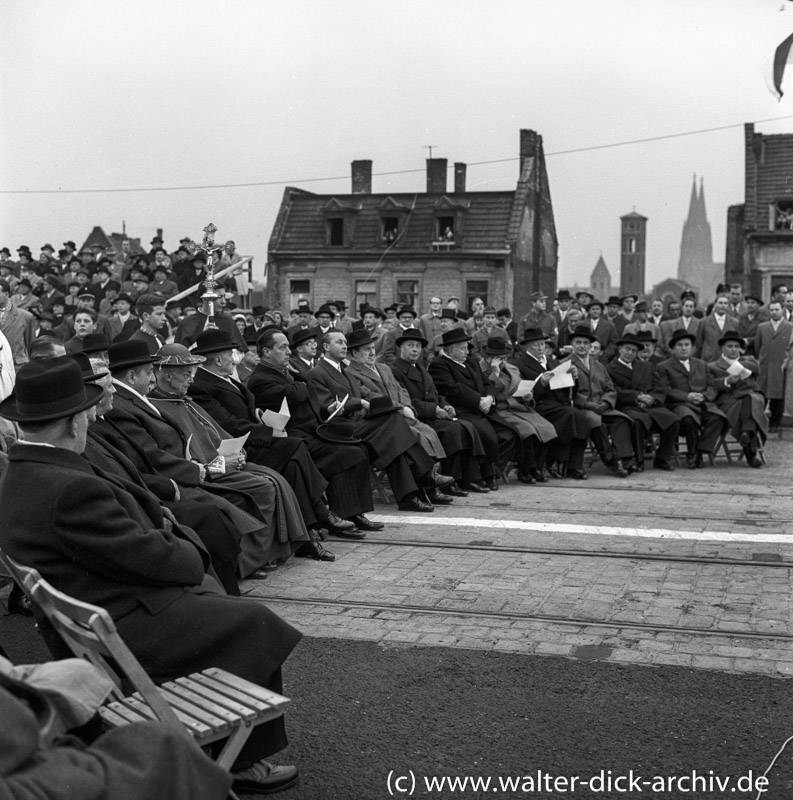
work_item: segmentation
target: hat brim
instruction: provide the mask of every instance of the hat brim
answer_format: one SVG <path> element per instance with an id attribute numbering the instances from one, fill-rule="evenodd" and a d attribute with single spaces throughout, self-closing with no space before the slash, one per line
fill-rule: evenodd
<path id="1" fill-rule="evenodd" d="M 501 350 L 503 349 L 496 350 L 490 349 L 485 346 L 482 350 L 483 354 L 494 356 L 507 356 L 510 354 L 508 350 Z"/>
<path id="2" fill-rule="evenodd" d="M 160 362 L 161 358 L 158 356 L 154 355 L 152 356 L 144 357 L 142 356 L 123 360 L 116 363 L 111 363 L 107 366 L 112 373 L 119 369 L 124 368 L 156 363 Z"/>
<path id="3" fill-rule="evenodd" d="M 395 344 L 398 348 L 404 342 L 411 341 L 420 342 L 422 343 L 422 347 L 426 347 L 429 343 L 427 339 L 423 337 L 407 336 L 400 336 L 395 340 Z"/>
<path id="4" fill-rule="evenodd" d="M 577 332 L 570 335 L 570 342 L 577 338 L 587 338 L 591 342 L 597 341 L 597 337 L 594 334 L 590 333 Z"/>
<path id="5" fill-rule="evenodd" d="M 352 437 L 348 438 L 335 436 L 327 431 L 326 425 L 319 425 L 316 430 L 316 435 L 324 441 L 335 444 L 348 444 L 352 445 L 362 443 L 361 439 Z"/>
<path id="6" fill-rule="evenodd" d="M 620 347 L 624 345 L 636 346 L 639 350 L 643 350 L 645 348 L 645 344 L 640 341 L 622 339 L 617 342 L 617 347 Z"/>
<path id="7" fill-rule="evenodd" d="M 400 411 L 402 409 L 392 406 L 388 408 L 378 409 L 372 412 L 371 410 L 367 413 L 366 418 L 370 418 L 386 414 Z"/>
<path id="8" fill-rule="evenodd" d="M 222 345 L 215 345 L 200 349 L 195 348 L 191 351 L 196 355 L 205 355 L 237 349 L 237 345 L 234 341 L 230 343 L 225 343 Z"/>
<path id="9" fill-rule="evenodd" d="M 674 336 L 670 337 L 669 346 L 674 346 L 678 342 L 687 339 L 693 344 L 696 338 L 691 334 L 687 333 L 684 335 Z"/>
<path id="10" fill-rule="evenodd" d="M 745 345 L 744 338 L 737 335 L 732 335 L 723 337 L 718 340 L 718 346 L 722 346 L 726 343 L 732 341 L 739 343 L 741 345 Z"/>
<path id="11" fill-rule="evenodd" d="M 68 417 L 92 407 L 98 403 L 104 392 L 104 388 L 88 383 L 84 383 L 86 399 L 62 409 L 43 414 L 21 412 L 17 406 L 17 397 L 15 392 L 0 403 L 0 416 L 15 422 L 42 422 L 51 421 Z"/>

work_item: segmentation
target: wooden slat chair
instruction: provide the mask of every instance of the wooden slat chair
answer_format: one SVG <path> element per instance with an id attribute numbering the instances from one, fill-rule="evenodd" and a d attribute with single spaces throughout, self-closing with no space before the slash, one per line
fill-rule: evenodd
<path id="1" fill-rule="evenodd" d="M 116 687 L 99 714 L 108 727 L 117 727 L 134 722 L 157 720 L 184 734 L 189 733 L 200 747 L 226 740 L 215 760 L 219 765 L 229 770 L 255 726 L 281 716 L 289 699 L 218 668 L 211 668 L 156 686 L 118 634 L 113 620 L 104 609 L 75 599 L 55 589 L 34 569 L 20 565 L 0 550 L 0 560 L 47 618 L 75 655 L 86 659 L 110 678 Z M 122 687 L 125 683 L 136 690 L 130 695 L 125 695 Z"/>

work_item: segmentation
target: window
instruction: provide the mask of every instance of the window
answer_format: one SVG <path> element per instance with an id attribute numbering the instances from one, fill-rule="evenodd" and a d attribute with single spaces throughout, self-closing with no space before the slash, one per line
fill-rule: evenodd
<path id="1" fill-rule="evenodd" d="M 469 310 L 473 302 L 476 298 L 481 298 L 485 306 L 489 306 L 489 282 L 486 280 L 469 280 L 465 282 L 465 305 L 464 310 Z"/>
<path id="2" fill-rule="evenodd" d="M 327 220 L 328 228 L 328 243 L 332 246 L 344 246 L 344 219 L 340 217 L 332 217 Z"/>
<path id="3" fill-rule="evenodd" d="M 381 240 L 387 245 L 394 243 L 399 233 L 399 221 L 398 217 L 383 217 L 381 221 Z"/>
<path id="4" fill-rule="evenodd" d="M 400 305 L 408 305 L 416 308 L 419 294 L 419 280 L 397 280 L 396 297 L 396 302 Z"/>
<path id="5" fill-rule="evenodd" d="M 363 306 L 377 306 L 377 280 L 355 280 L 355 308 L 357 309 Z"/>
<path id="6" fill-rule="evenodd" d="M 454 241 L 454 223 L 455 221 L 453 216 L 441 216 L 437 218 L 437 241 L 452 242 Z"/>
<path id="7" fill-rule="evenodd" d="M 793 230 L 793 200 L 778 200 L 772 207 L 773 217 L 772 230 Z"/>
<path id="8" fill-rule="evenodd" d="M 298 307 L 301 300 L 306 301 L 311 305 L 311 281 L 306 279 L 289 280 L 290 309 Z"/>
<path id="9" fill-rule="evenodd" d="M 636 240 L 634 237 L 630 237 L 627 243 L 628 247 L 627 249 L 629 253 L 636 253 Z"/>

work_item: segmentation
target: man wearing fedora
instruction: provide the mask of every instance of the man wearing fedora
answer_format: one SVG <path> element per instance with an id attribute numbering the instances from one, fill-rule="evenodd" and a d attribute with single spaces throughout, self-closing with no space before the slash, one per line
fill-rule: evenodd
<path id="1" fill-rule="evenodd" d="M 651 331 L 638 331 L 638 341 L 644 346 L 639 351 L 638 360 L 649 363 L 654 366 L 665 360 L 663 356 L 659 355 L 656 351 L 657 340 Z"/>
<path id="2" fill-rule="evenodd" d="M 768 434 L 768 419 L 765 414 L 765 396 L 761 393 L 757 380 L 760 370 L 757 360 L 750 356 L 741 355 L 743 337 L 736 331 L 726 331 L 720 340 L 721 356 L 707 366 L 717 393 L 715 403 L 727 416 L 732 434 L 741 444 L 748 466 L 758 468 L 764 464 L 759 454 L 762 450 Z M 739 374 L 732 374 L 728 371 L 737 364 L 745 369 Z"/>
<path id="3" fill-rule="evenodd" d="M 419 445 L 398 408 L 387 397 L 377 397 L 370 401 L 363 397 L 358 382 L 346 374 L 344 363 L 347 353 L 346 337 L 338 331 L 332 331 L 323 337 L 321 344 L 322 352 L 317 364 L 308 374 L 308 380 L 316 389 L 323 420 L 338 410 L 343 398 L 347 398 L 340 413 L 355 423 L 355 436 L 370 444 L 376 456 L 372 463 L 374 468 L 385 472 L 400 509 L 421 512 L 433 512 L 435 507 L 423 498 L 423 488 L 443 488 L 453 483 L 453 478 L 438 473 L 434 462 Z"/>
<path id="4" fill-rule="evenodd" d="M 122 638 L 156 683 L 210 667 L 222 668 L 276 692 L 281 692 L 281 666 L 300 638 L 301 634 L 260 603 L 226 595 L 215 579 L 206 574 L 210 559 L 196 534 L 164 515 L 160 505 L 130 482 L 98 472 L 80 455 L 85 448 L 89 410 L 103 397 L 102 387 L 84 383 L 80 367 L 69 357 L 36 360 L 19 371 L 15 393 L 0 405 L 0 415 L 19 423 L 25 440 L 13 446 L 0 497 L 4 513 L 0 522 L 0 543 L 9 556 L 35 569 L 56 588 L 80 600 L 104 607 L 113 618 Z M 262 760 L 287 746 L 283 717 L 256 727 L 231 768 L 237 790 L 268 791 L 297 782 L 295 767 L 276 767 Z"/>
<path id="5" fill-rule="evenodd" d="M 297 437 L 276 435 L 272 429 L 261 422 L 256 412 L 254 395 L 247 386 L 233 379 L 234 361 L 232 356 L 234 344 L 229 335 L 223 331 L 211 329 L 199 334 L 193 354 L 207 357 L 199 366 L 191 386 L 191 396 L 221 427 L 235 437 L 250 434 L 245 446 L 249 460 L 276 470 L 286 477 L 296 494 L 307 529 L 322 528 L 336 534 L 349 534 L 356 526 L 327 507 L 324 497 L 328 484 L 314 463 L 304 441 Z"/>
<path id="6" fill-rule="evenodd" d="M 557 329 L 561 330 L 566 322 L 566 316 L 572 305 L 573 299 L 568 289 L 558 291 L 556 298 L 556 307 L 552 312 L 555 320 Z"/>
<path id="7" fill-rule="evenodd" d="M 738 317 L 738 325 L 736 330 L 741 336 L 743 340 L 743 349 L 747 355 L 754 355 L 754 342 L 759 324 L 767 318 L 762 308 L 765 305 L 763 300 L 757 294 L 748 294 L 744 299 L 745 310 L 743 314 Z"/>
<path id="8" fill-rule="evenodd" d="M 616 409 L 617 393 L 605 366 L 590 356 L 590 345 L 595 338 L 587 324 L 575 329 L 572 338 L 573 353 L 570 360 L 577 373 L 573 402 L 576 407 L 585 411 L 591 422 L 590 438 L 604 465 L 616 476 L 623 479 L 636 469 L 632 440 L 632 423 L 630 417 Z"/>
<path id="9" fill-rule="evenodd" d="M 302 329 L 294 332 L 291 337 L 287 337 L 289 341 L 291 353 L 290 360 L 290 367 L 305 378 L 307 377 L 308 373 L 316 364 L 316 360 L 318 348 L 318 341 L 316 329 Z"/>
<path id="10" fill-rule="evenodd" d="M 726 416 L 715 404 L 716 391 L 706 363 L 700 359 L 693 357 L 694 339 L 691 333 L 681 328 L 674 333 L 668 342 L 673 355 L 656 366 L 657 391 L 665 396 L 667 405 L 678 417 L 682 434 L 686 437 L 687 451 L 687 465 L 690 470 L 704 467 L 703 455 L 712 453 L 721 435 L 726 429 L 728 424 Z"/>
<path id="11" fill-rule="evenodd" d="M 414 328 L 418 329 L 417 320 L 417 314 L 415 310 L 412 306 L 404 305 L 398 310 L 397 325 L 385 331 L 378 356 L 378 363 L 382 363 L 390 366 L 394 361 L 397 354 L 396 339 L 406 331 Z"/>
<path id="12" fill-rule="evenodd" d="M 210 465 L 211 474 L 233 475 L 235 487 L 251 495 L 256 503 L 257 516 L 265 522 L 265 532 L 242 537 L 238 568 L 240 577 L 247 577 L 265 565 L 290 558 L 294 546 L 296 556 L 325 561 L 335 561 L 333 554 L 324 550 L 315 531 L 306 530 L 297 501 L 289 482 L 275 470 L 247 461 L 244 449 L 225 457 L 220 456 L 218 449 L 223 441 L 233 438 L 224 430 L 187 395 L 198 365 L 204 362 L 204 357 L 193 355 L 183 345 L 171 344 L 160 349 L 156 386 L 146 396 L 167 421 L 188 436 L 191 452 L 199 462 Z"/>
<path id="13" fill-rule="evenodd" d="M 546 310 L 547 295 L 539 291 L 535 291 L 530 296 L 531 308 L 529 312 L 520 319 L 518 335 L 522 338 L 526 330 L 530 328 L 541 330 L 555 346 L 558 338 L 559 328 L 553 315 Z"/>
<path id="14" fill-rule="evenodd" d="M 533 409 L 531 397 L 515 397 L 514 393 L 522 380 L 517 367 L 506 362 L 512 351 L 502 339 L 493 337 L 484 345 L 481 367 L 493 387 L 495 399 L 495 408 L 504 422 L 512 428 L 520 439 L 521 452 L 516 458 L 519 481 L 525 484 L 545 483 L 548 479 L 546 468 L 548 444 L 556 438 L 556 432 L 552 424 Z"/>
<path id="15" fill-rule="evenodd" d="M 626 325 L 634 321 L 635 313 L 635 307 L 638 300 L 638 295 L 634 294 L 628 294 L 619 298 L 621 307 L 619 312 L 613 320 L 617 333 L 621 337 Z"/>
<path id="16" fill-rule="evenodd" d="M 618 335 L 613 323 L 603 316 L 604 304 L 598 300 L 593 300 L 586 308 L 588 320 L 587 321 L 593 334 L 602 347 L 599 359 L 603 364 L 607 364 L 616 356 Z"/>
<path id="17" fill-rule="evenodd" d="M 314 463 L 328 482 L 329 504 L 339 516 L 350 521 L 361 531 L 381 531 L 384 526 L 364 516 L 373 510 L 372 497 L 369 486 L 370 466 L 367 449 L 355 435 L 353 423 L 342 419 L 323 424 L 322 413 L 316 389 L 306 375 L 296 370 L 291 364 L 289 343 L 285 333 L 271 328 L 260 335 L 257 345 L 259 362 L 247 385 L 254 397 L 257 409 L 278 411 L 286 399 L 291 417 L 285 428 L 290 436 L 299 437 L 306 443 Z M 351 538 L 363 538 L 364 534 L 358 532 L 340 533 Z M 307 333 L 300 331 L 298 337 Z"/>
<path id="18" fill-rule="evenodd" d="M 637 334 L 643 331 L 650 331 L 657 340 L 660 335 L 660 330 L 658 326 L 649 320 L 649 307 L 646 301 L 639 301 L 635 306 L 633 320 L 625 325 L 621 334 L 632 333 Z"/>
<path id="19" fill-rule="evenodd" d="M 332 306 L 326 303 L 320 306 L 314 315 L 316 319 L 316 327 L 317 335 L 320 339 L 326 333 L 334 329 L 334 325 L 336 313 Z"/>
<path id="20" fill-rule="evenodd" d="M 483 480 L 489 490 L 498 491 L 498 478 L 519 445 L 519 438 L 510 426 L 506 424 L 495 409 L 495 390 L 487 377 L 483 374 L 478 362 L 474 357 L 469 355 L 469 338 L 465 331 L 459 328 L 443 333 L 441 355 L 431 362 L 429 370 L 438 392 L 454 407 L 459 417 L 472 423 L 476 428 L 485 450 L 485 457 L 480 466 Z"/>
<path id="21" fill-rule="evenodd" d="M 589 437 L 590 423 L 585 412 L 572 406 L 572 389 L 550 389 L 551 371 L 561 362 L 546 355 L 546 343 L 549 339 L 537 328 L 526 330 L 512 361 L 519 371 L 522 379 L 536 381 L 532 392 L 536 410 L 555 426 L 557 439 L 550 443 L 548 456 L 551 466 L 548 472 L 551 477 L 561 478 L 565 476 L 580 480 L 587 480 L 587 475 L 584 466 L 584 455 Z"/>
<path id="22" fill-rule="evenodd" d="M 424 350 L 427 356 L 426 365 L 435 357 L 440 355 L 442 347 L 442 338 L 444 333 L 458 326 L 458 320 L 456 312 L 450 308 L 446 308 L 442 310 L 440 318 L 440 333 L 430 340 L 428 347 Z M 427 366 L 423 363 L 422 366 Z"/>
<path id="23" fill-rule="evenodd" d="M 659 445 L 655 452 L 653 466 L 658 470 L 673 471 L 672 461 L 679 432 L 679 421 L 676 415 L 665 407 L 666 396 L 659 390 L 654 377 L 654 367 L 650 362 L 641 360 L 639 356 L 644 347 L 640 334 L 625 333 L 618 343 L 620 355 L 607 366 L 617 392 L 617 409 L 633 419 L 634 449 L 638 473 L 644 471 L 644 459 L 647 437 L 657 432 L 659 436 Z M 653 335 L 648 331 L 647 336 Z"/>
<path id="24" fill-rule="evenodd" d="M 350 364 L 346 370 L 347 376 L 358 382 L 361 396 L 370 401 L 376 397 L 388 397 L 394 406 L 397 406 L 416 439 L 425 451 L 436 463 L 445 460 L 447 455 L 435 430 L 418 419 L 407 392 L 396 379 L 390 367 L 384 364 L 377 364 L 375 360 L 375 344 L 365 330 L 357 330 L 347 336 L 347 351 Z M 436 504 L 446 504 L 452 502 L 450 497 L 442 494 L 436 486 L 429 490 L 430 501 Z M 405 333 L 418 329 L 409 328 Z"/>
<path id="25" fill-rule="evenodd" d="M 484 458 L 485 452 L 476 428 L 471 422 L 457 418 L 456 410 L 441 398 L 427 369 L 420 364 L 422 353 L 428 342 L 418 330 L 408 329 L 396 341 L 399 353 L 392 367 L 393 374 L 406 391 L 417 417 L 436 431 L 447 455 L 443 465 L 444 472 L 455 478 L 455 483 L 445 489 L 445 494 L 453 496 L 467 496 L 468 492 L 485 493 L 490 492 L 482 481 L 478 462 Z"/>

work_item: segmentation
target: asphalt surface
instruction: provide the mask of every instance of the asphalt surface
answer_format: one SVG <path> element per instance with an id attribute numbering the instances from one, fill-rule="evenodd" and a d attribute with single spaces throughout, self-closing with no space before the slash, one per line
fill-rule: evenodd
<path id="1" fill-rule="evenodd" d="M 285 692 L 293 701 L 287 724 L 291 745 L 277 758 L 280 763 L 296 763 L 302 772 L 300 785 L 281 796 L 290 800 L 372 800 L 409 795 L 411 770 L 417 782 L 412 797 L 438 798 L 525 797 L 562 798 L 678 798 L 755 797 L 757 793 L 740 791 L 736 781 L 742 776 L 759 777 L 786 738 L 793 734 L 791 687 L 786 679 L 669 667 L 636 666 L 453 648 L 385 646 L 372 642 L 306 637 L 284 667 Z M 49 657 L 28 619 L 0 616 L 0 643 L 17 664 Z M 793 797 L 793 742 L 771 774 L 771 789 L 761 796 L 770 800 Z M 424 778 L 491 778 L 488 789 L 428 790 Z M 501 790 L 498 778 L 536 778 L 540 770 L 543 791 Z M 632 775 L 635 781 L 651 781 L 636 792 L 626 782 L 608 790 L 607 778 Z M 669 786 L 668 780 L 690 777 L 695 771 L 705 782 Z M 715 778 L 732 780 L 723 792 L 716 787 Z M 665 791 L 659 791 L 656 775 L 665 779 Z M 595 777 L 595 784 L 582 788 L 579 782 Z M 567 777 L 567 785 L 546 782 Z M 601 792 L 597 779 L 602 774 L 605 785 Z"/>

